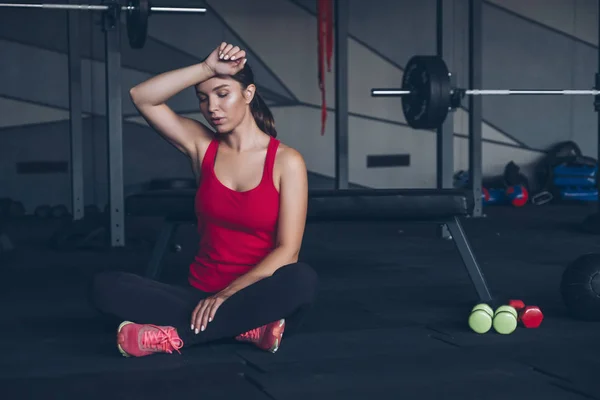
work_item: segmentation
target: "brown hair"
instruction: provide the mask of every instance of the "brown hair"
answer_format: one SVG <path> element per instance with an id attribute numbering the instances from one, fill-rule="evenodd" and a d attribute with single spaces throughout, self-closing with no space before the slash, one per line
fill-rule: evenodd
<path id="1" fill-rule="evenodd" d="M 250 104 L 250 108 L 253 116 L 259 128 L 274 138 L 277 137 L 277 132 L 275 128 L 275 122 L 272 113 L 264 100 L 260 95 L 257 89 Z M 253 72 L 247 62 L 243 69 L 231 77 L 242 85 L 242 89 L 246 89 L 251 84 L 255 84 Z"/>

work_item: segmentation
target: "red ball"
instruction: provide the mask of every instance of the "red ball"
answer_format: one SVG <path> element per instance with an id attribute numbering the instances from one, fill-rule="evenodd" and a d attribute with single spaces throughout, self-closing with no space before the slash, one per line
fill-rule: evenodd
<path id="1" fill-rule="evenodd" d="M 515 310 L 519 311 L 524 308 L 525 308 L 525 305 L 523 301 L 521 300 L 509 300 L 508 306 L 509 305 L 514 308 L 515 308 Z"/>
<path id="2" fill-rule="evenodd" d="M 526 188 L 522 185 L 514 185 L 516 186 L 511 186 L 506 189 L 506 195 L 509 201 L 513 206 L 517 207 L 521 207 L 527 204 L 529 196 Z"/>
<path id="3" fill-rule="evenodd" d="M 536 306 L 526 306 L 520 314 L 520 319 L 523 324 L 526 328 L 535 328 L 539 327 L 542 322 L 543 318 L 543 314 L 541 310 Z"/>

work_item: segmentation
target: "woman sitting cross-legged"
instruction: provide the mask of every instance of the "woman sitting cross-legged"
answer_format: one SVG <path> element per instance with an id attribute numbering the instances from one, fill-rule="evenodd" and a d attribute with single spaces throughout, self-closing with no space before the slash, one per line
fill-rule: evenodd
<path id="1" fill-rule="evenodd" d="M 316 298 L 317 276 L 312 267 L 298 261 L 306 219 L 308 190 L 306 166 L 300 153 L 277 140 L 272 114 L 258 92 L 244 50 L 223 42 L 201 63 L 158 75 L 132 88 L 131 97 L 142 116 L 164 138 L 188 157 L 198 183 L 195 204 L 200 241 L 197 253 L 189 268 L 188 285 L 180 286 L 167 284 L 125 272 L 103 272 L 94 277 L 91 296 L 96 308 L 123 321 L 118 328 L 117 339 L 118 350 L 125 356 L 145 356 L 150 354 L 179 352 L 184 347 L 227 338 L 250 342 L 262 349 L 275 352 L 281 344 L 283 333 L 295 331 Z M 195 120 L 177 115 L 166 103 L 169 98 L 189 87 L 194 87 L 202 114 L 213 129 Z"/>

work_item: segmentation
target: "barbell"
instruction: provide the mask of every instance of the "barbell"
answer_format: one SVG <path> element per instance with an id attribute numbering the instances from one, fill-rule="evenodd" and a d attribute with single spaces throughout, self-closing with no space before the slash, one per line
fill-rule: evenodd
<path id="1" fill-rule="evenodd" d="M 122 6 L 116 1 L 110 1 L 105 4 L 101 5 L 71 4 L 32 4 L 10 3 L 0 3 L 0 7 L 17 8 L 32 8 L 62 10 L 89 11 L 98 11 L 107 12 L 111 10 L 126 12 L 126 16 L 128 39 L 131 47 L 138 49 L 143 47 L 147 36 L 148 22 L 148 18 L 151 12 L 166 13 L 206 13 L 206 8 L 157 7 L 150 4 L 149 0 L 128 0 L 127 5 Z"/>
<path id="2" fill-rule="evenodd" d="M 462 98 L 467 95 L 587 95 L 596 96 L 600 94 L 600 90 L 523 90 L 501 89 L 495 90 L 473 89 L 463 89 L 452 87 L 449 70 L 443 59 L 437 56 L 418 55 L 411 58 L 406 65 L 400 89 L 388 88 L 379 88 L 371 89 L 371 96 L 376 97 L 402 97 L 402 109 L 408 125 L 415 129 L 436 129 L 443 123 L 447 116 L 448 112 L 460 106 Z"/>

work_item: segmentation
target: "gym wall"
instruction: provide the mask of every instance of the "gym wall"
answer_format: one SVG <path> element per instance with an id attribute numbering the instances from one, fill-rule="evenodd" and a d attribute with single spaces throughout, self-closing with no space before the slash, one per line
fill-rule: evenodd
<path id="1" fill-rule="evenodd" d="M 272 108 L 281 140 L 301 151 L 312 174 L 334 176 L 334 69 L 326 75 L 328 115 L 326 134 L 320 135 L 320 95 L 317 78 L 316 0 L 209 0 L 205 2 L 180 0 L 177 5 L 208 5 L 207 15 L 153 15 L 150 19 L 149 37 L 144 50 L 129 49 L 123 26 L 122 71 L 124 126 L 125 193 L 139 191 L 140 185 L 154 178 L 192 176 L 187 160 L 145 125 L 129 100 L 127 89 L 155 74 L 198 62 L 223 39 L 246 47 L 258 80 L 259 89 Z M 349 70 L 349 134 L 350 182 L 371 187 L 435 187 L 436 137 L 433 131 L 414 131 L 405 124 L 398 99 L 370 98 L 370 88 L 399 86 L 403 67 L 412 55 L 435 53 L 435 0 L 346 0 L 350 3 Z M 0 13 L 0 141 L 0 197 L 8 196 L 23 202 L 29 213 L 39 204 L 70 204 L 68 171 L 51 173 L 19 173 L 18 163 L 38 161 L 69 161 L 67 20 L 65 12 L 5 9 Z M 596 2 L 592 0 L 489 0 L 483 4 L 483 86 L 487 88 L 591 88 L 596 68 Z M 483 98 L 484 174 L 499 174 L 511 159 L 525 169 L 539 158 L 542 151 L 560 140 L 575 140 L 588 156 L 596 153 L 596 120 L 591 97 L 500 97 Z M 80 13 L 85 147 L 85 203 L 104 207 L 107 199 L 107 180 L 105 120 L 104 43 L 98 13 Z M 468 1 L 445 0 L 445 8 L 455 22 L 449 65 L 460 86 L 468 86 Z M 468 167 L 467 101 L 454 113 L 455 147 L 455 171 Z M 410 165 L 386 168 L 367 168 L 367 155 L 410 154 Z M 202 120 L 193 91 L 188 90 L 173 98 L 170 105 L 180 113 Z"/>

